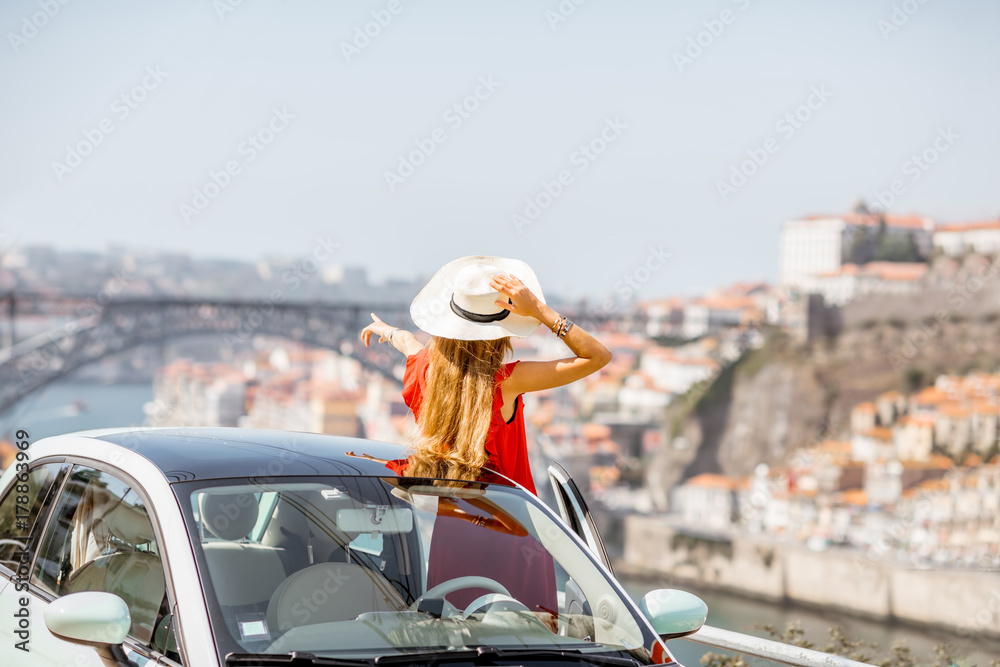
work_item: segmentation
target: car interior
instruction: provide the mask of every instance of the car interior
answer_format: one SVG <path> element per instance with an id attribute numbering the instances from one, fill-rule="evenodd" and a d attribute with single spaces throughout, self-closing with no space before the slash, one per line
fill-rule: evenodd
<path id="1" fill-rule="evenodd" d="M 198 540 L 209 576 L 205 593 L 214 600 L 213 625 L 224 625 L 228 633 L 227 652 L 285 652 L 289 650 L 320 650 L 367 641 L 384 648 L 395 643 L 434 646 L 437 631 L 451 623 L 451 633 L 472 616 L 499 610 L 525 612 L 535 634 L 554 644 L 621 636 L 621 628 L 613 630 L 610 596 L 599 590 L 603 618 L 595 619 L 585 591 L 554 560 L 532 561 L 539 556 L 523 549 L 512 557 L 524 559 L 513 567 L 544 567 L 558 579 L 557 601 L 544 614 L 521 603 L 515 588 L 508 589 L 488 577 L 456 577 L 485 580 L 453 586 L 449 576 L 428 590 L 427 550 L 441 498 L 409 493 L 372 478 L 345 477 L 313 481 L 283 480 L 270 484 L 226 480 L 209 485 L 193 483 L 189 501 L 193 536 Z M 508 518 L 516 534 L 525 535 L 522 525 L 543 525 L 534 510 L 521 510 L 522 516 Z M 581 550 L 561 536 L 568 559 L 580 567 L 592 567 Z M 477 591 L 464 597 L 475 601 L 455 607 L 447 598 L 462 588 Z M 445 504 L 456 505 L 455 490 L 440 488 L 430 494 L 446 497 Z M 479 490 L 476 502 L 489 509 L 490 503 Z M 505 516 L 497 505 L 492 516 Z M 510 633 L 495 636 L 515 641 Z M 463 558 L 461 544 L 455 551 Z"/>
<path id="2" fill-rule="evenodd" d="M 104 473 L 81 466 L 75 466 L 63 490 L 54 513 L 45 531 L 33 574 L 32 583 L 53 595 L 60 596 L 83 591 L 104 591 L 120 596 L 129 608 L 132 624 L 128 634 L 142 645 L 155 646 L 154 633 L 160 638 L 159 648 L 176 656 L 174 642 L 161 631 L 166 629 L 162 623 L 168 609 L 163 568 L 150 517 L 141 500 L 126 484 Z"/>
<path id="3" fill-rule="evenodd" d="M 367 533 L 343 530 L 336 518 L 351 516 L 344 513 L 364 508 L 345 491 L 307 483 L 291 486 L 283 484 L 281 493 L 222 489 L 196 494 L 201 545 L 218 604 L 231 635 L 250 646 L 293 626 L 354 619 L 363 612 L 404 610 L 413 596 L 408 542 L 404 540 L 383 540 L 384 525 L 374 539 Z M 323 600 L 336 594 L 336 604 L 318 604 L 313 600 Z"/>

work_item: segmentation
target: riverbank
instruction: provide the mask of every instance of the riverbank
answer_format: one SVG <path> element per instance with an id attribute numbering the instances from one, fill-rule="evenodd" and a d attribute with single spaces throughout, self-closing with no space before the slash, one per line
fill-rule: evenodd
<path id="1" fill-rule="evenodd" d="M 979 638 L 1000 639 L 1000 572 L 964 570 L 918 570 L 885 560 L 870 559 L 855 551 L 832 549 L 816 553 L 801 546 L 746 536 L 725 538 L 691 534 L 674 527 L 660 517 L 632 516 L 625 520 L 623 572 L 660 578 L 667 582 L 729 592 L 771 602 L 789 602 L 815 609 L 833 609 L 844 614 L 891 623 L 898 622 L 922 628 L 947 629 L 958 643 Z"/>

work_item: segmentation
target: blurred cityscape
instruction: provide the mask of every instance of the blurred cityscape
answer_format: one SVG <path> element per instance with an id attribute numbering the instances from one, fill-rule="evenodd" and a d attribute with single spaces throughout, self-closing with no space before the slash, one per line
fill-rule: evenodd
<path id="1" fill-rule="evenodd" d="M 873 562 L 939 569 L 1000 569 L 1000 353 L 994 327 L 1000 315 L 1000 290 L 992 282 L 1000 249 L 1000 220 L 951 222 L 875 213 L 860 204 L 850 213 L 788 220 L 779 236 L 778 284 L 739 282 L 696 297 L 648 298 L 589 319 L 594 304 L 549 300 L 576 313 L 615 355 L 603 371 L 567 387 L 525 395 L 524 408 L 539 486 L 548 460 L 560 461 L 588 491 L 620 553 L 636 567 L 681 573 L 676 564 L 654 562 L 630 549 L 628 517 L 654 519 L 677 535 L 715 545 L 741 535 L 816 552 L 841 551 Z M 322 350 L 286 337 L 206 335 L 168 340 L 104 358 L 73 373 L 76 382 L 151 383 L 153 398 L 145 406 L 146 424 L 290 429 L 403 442 L 415 424 L 400 395 L 401 354 L 393 377 L 372 372 L 348 346 Z M 86 297 L 96 317 L 108 303 L 131 299 L 230 299 L 262 304 L 279 293 L 290 303 L 350 303 L 378 313 L 381 304 L 407 305 L 427 277 L 371 285 L 364 269 L 330 262 L 329 239 L 318 239 L 312 257 L 264 258 L 255 263 L 193 259 L 185 255 L 112 248 L 106 253 L 60 251 L 40 246 L 7 248 L 0 259 L 0 291 L 9 307 L 0 318 L 7 363 L 15 352 L 46 344 L 46 333 L 64 327 L 83 312 L 17 311 L 19 295 Z M 515 359 L 554 359 L 568 353 L 562 342 L 543 331 L 514 341 Z M 9 466 L 14 449 L 1 444 L 2 463 Z"/>

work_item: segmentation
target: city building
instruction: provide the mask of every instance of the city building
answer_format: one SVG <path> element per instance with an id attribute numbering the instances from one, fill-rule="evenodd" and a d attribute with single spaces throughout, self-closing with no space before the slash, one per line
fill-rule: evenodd
<path id="1" fill-rule="evenodd" d="M 834 274 L 845 264 L 853 262 L 852 251 L 859 239 L 874 236 L 884 219 L 886 236 L 910 240 L 921 258 L 927 257 L 931 253 L 933 221 L 928 217 L 887 215 L 877 216 L 855 213 L 840 216 L 812 216 L 786 222 L 781 230 L 779 246 L 779 282 L 781 287 L 809 291 L 815 278 L 823 274 Z"/>
<path id="2" fill-rule="evenodd" d="M 713 377 L 720 367 L 717 361 L 705 356 L 686 356 L 675 348 L 651 347 L 642 353 L 639 364 L 640 370 L 650 378 L 654 387 L 672 394 L 683 394 L 693 385 Z"/>
<path id="3" fill-rule="evenodd" d="M 1000 220 L 957 224 L 942 225 L 936 228 L 933 234 L 933 246 L 950 256 L 958 256 L 970 251 L 986 255 L 991 255 L 1000 252 Z"/>
<path id="4" fill-rule="evenodd" d="M 821 294 L 827 304 L 840 306 L 860 297 L 876 294 L 915 294 L 922 289 L 921 280 L 928 271 L 928 265 L 923 262 L 871 262 L 861 265 L 846 263 L 833 271 L 820 273 L 812 277 L 803 279 L 801 283 L 806 292 Z"/>

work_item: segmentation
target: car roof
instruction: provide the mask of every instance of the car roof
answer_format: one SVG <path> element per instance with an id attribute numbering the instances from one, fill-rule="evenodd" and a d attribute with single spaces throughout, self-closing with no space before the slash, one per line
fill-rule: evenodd
<path id="1" fill-rule="evenodd" d="M 401 445 L 358 438 L 292 431 L 225 427 L 134 427 L 119 429 L 100 429 L 67 434 L 98 439 L 128 448 L 152 462 L 172 482 L 220 478 L 326 475 L 345 476 L 395 476 L 393 472 L 379 462 L 347 454 L 353 452 L 391 461 L 406 459 L 406 449 Z"/>

